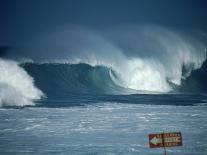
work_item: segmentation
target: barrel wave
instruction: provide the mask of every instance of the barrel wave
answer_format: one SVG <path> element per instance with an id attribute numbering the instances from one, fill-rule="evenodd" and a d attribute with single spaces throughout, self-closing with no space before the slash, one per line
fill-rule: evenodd
<path id="1" fill-rule="evenodd" d="M 85 103 L 90 102 L 109 101 L 130 102 L 138 102 L 147 103 L 152 96 L 153 102 L 156 100 L 153 94 L 165 94 L 158 103 L 164 102 L 167 98 L 169 104 L 169 97 L 166 93 L 174 94 L 195 92 L 198 94 L 207 92 L 205 85 L 207 77 L 206 70 L 206 60 L 200 69 L 193 70 L 191 75 L 184 79 L 182 81 L 181 85 L 176 86 L 169 82 L 165 79 L 171 89 L 171 91 L 162 92 L 156 91 L 137 90 L 128 88 L 124 85 L 127 81 L 123 82 L 117 71 L 105 66 L 94 66 L 83 63 L 76 64 L 64 63 L 34 63 L 30 62 L 18 64 L 16 62 L 5 60 L 1 60 L 1 85 L 0 83 L 1 92 L 0 96 L 1 106 L 18 106 L 33 105 L 39 102 L 33 102 L 44 98 L 54 106 L 69 106 L 72 104 L 82 103 L 81 100 Z M 50 100 L 63 100 L 67 98 L 67 103 L 55 103 Z M 147 101 L 143 101 L 141 93 L 145 95 L 150 94 L 147 98 Z M 176 97 L 176 101 L 173 100 L 173 104 L 179 103 L 183 101 L 178 102 Z M 68 98 L 73 103 L 68 103 Z M 9 70 L 5 72 L 5 68 L 9 68 Z M 48 105 L 44 102 L 43 107 Z M 137 96 L 132 94 L 140 94 Z M 203 102 L 200 99 L 199 102 Z M 193 103 L 190 100 L 189 103 Z"/>
<path id="2" fill-rule="evenodd" d="M 206 48 L 205 42 L 203 42 L 203 38 L 192 36 L 187 33 L 171 30 L 158 26 L 150 26 L 138 27 L 126 27 L 97 32 L 86 29 L 70 28 L 66 30 L 62 29 L 24 42 L 24 48 L 14 48 L 8 51 L 4 55 L 5 59 L 0 60 L 0 106 L 9 105 L 13 106 L 35 105 L 36 101 L 44 98 L 56 100 L 63 99 L 72 99 L 72 102 L 82 99 L 84 95 L 90 95 L 94 102 L 100 100 L 95 97 L 102 95 L 119 95 L 142 94 L 147 94 L 188 93 L 206 93 Z M 32 62 L 23 61 L 21 60 L 32 60 Z M 88 97 L 84 102 L 90 101 Z M 13 100 L 10 96 L 15 96 Z"/>
<path id="3" fill-rule="evenodd" d="M 125 82 L 119 77 L 119 73 L 111 68 L 104 66 L 92 66 L 88 64 L 82 63 L 76 64 L 62 63 L 23 63 L 19 65 L 30 75 L 35 79 L 35 85 L 39 88 L 46 94 L 48 98 L 54 99 L 63 98 L 67 98 L 71 94 L 106 94 L 110 95 L 125 94 L 141 94 L 168 93 L 176 93 L 187 92 L 185 93 L 194 92 L 204 92 L 207 90 L 202 87 L 198 87 L 198 85 L 194 85 L 198 89 L 190 89 L 190 87 L 193 87 L 192 83 L 196 83 L 201 85 L 205 84 L 204 78 L 205 80 L 207 77 L 206 71 L 207 67 L 205 62 L 200 69 L 194 70 L 192 73 L 192 75 L 182 80 L 181 85 L 174 85 L 165 79 L 172 91 L 163 92 L 155 91 L 147 91 L 131 89 L 124 86 Z"/>
<path id="4" fill-rule="evenodd" d="M 37 63 L 25 63 L 21 65 L 35 80 L 37 87 L 41 88 L 42 92 L 46 92 L 48 98 L 67 98 L 69 94 L 101 94 L 99 93 L 108 94 L 114 94 L 121 93 L 125 91 L 125 89 L 115 83 L 112 79 L 116 79 L 116 76 L 112 69 L 102 66 L 96 66 L 94 67 L 87 64 L 79 63 L 81 64 L 75 64 L 45 63 L 41 64 Z"/>
<path id="5" fill-rule="evenodd" d="M 47 97 L 47 99 L 40 100 L 37 105 L 38 106 L 56 107 L 69 106 L 73 106 L 82 105 L 101 102 L 117 102 L 121 103 L 150 104 L 159 104 L 182 105 L 192 105 L 200 103 L 206 102 L 206 96 L 201 95 L 207 93 L 207 89 L 203 87 L 206 83 L 207 76 L 206 71 L 206 60 L 200 69 L 193 70 L 191 75 L 186 78 L 182 80 L 181 85 L 174 85 L 166 80 L 172 91 L 163 92 L 155 91 L 147 91 L 131 89 L 124 86 L 125 82 L 119 77 L 119 73 L 111 68 L 104 66 L 92 66 L 88 64 L 82 63 L 77 64 L 63 63 L 23 63 L 19 65 L 31 76 L 35 79 L 35 85 L 45 93 Z"/>

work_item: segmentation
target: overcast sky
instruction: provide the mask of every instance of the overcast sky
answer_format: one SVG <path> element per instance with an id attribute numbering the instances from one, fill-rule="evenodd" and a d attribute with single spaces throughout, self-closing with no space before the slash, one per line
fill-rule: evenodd
<path id="1" fill-rule="evenodd" d="M 44 33 L 45 31 L 52 30 L 59 26 L 76 25 L 86 26 L 95 29 L 109 28 L 115 26 L 123 25 L 144 24 L 148 23 L 151 24 L 159 24 L 164 26 L 182 29 L 197 29 L 205 31 L 207 30 L 207 0 L 0 0 L 0 46 L 11 46 L 18 40 L 29 38 L 36 34 Z"/>

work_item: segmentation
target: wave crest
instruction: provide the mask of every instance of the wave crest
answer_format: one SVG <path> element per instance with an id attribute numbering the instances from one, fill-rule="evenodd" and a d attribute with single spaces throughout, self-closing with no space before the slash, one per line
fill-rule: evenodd
<path id="1" fill-rule="evenodd" d="M 24 43 L 25 45 L 25 49 L 21 49 L 21 52 L 13 51 L 13 55 L 18 54 L 20 58 L 25 57 L 34 60 L 34 62 L 41 63 L 47 62 L 52 63 L 56 62 L 63 63 L 63 62 L 76 64 L 81 63 L 89 64 L 91 66 L 104 66 L 108 68 L 111 68 L 118 78 L 111 77 L 115 84 L 123 88 L 145 91 L 167 92 L 171 91 L 176 87 L 182 85 L 182 80 L 184 80 L 191 75 L 192 71 L 200 68 L 203 63 L 206 59 L 206 47 L 203 41 L 204 39 L 196 36 L 191 33 L 183 32 L 169 29 L 155 25 L 143 26 L 138 26 L 134 26 L 114 28 L 108 30 L 94 31 L 87 29 L 76 27 L 77 28 L 70 27 L 58 29 L 42 36 L 38 36 Z M 95 76 L 94 80 L 99 79 L 99 76 Z M 73 72 L 72 76 L 78 73 Z M 36 75 L 32 75 L 36 79 Z"/>
<path id="2" fill-rule="evenodd" d="M 43 95 L 42 91 L 35 87 L 33 78 L 27 74 L 27 72 L 22 68 L 17 63 L 13 61 L 0 59 L 0 106 L 17 106 L 34 105 L 34 100 L 36 100 L 40 99 Z"/>

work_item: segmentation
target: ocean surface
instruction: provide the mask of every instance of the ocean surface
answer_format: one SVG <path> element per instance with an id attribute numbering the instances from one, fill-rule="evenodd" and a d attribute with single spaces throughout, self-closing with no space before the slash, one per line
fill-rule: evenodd
<path id="1" fill-rule="evenodd" d="M 174 132 L 181 131 L 183 138 L 183 147 L 173 147 L 167 148 L 167 153 L 173 155 L 207 155 L 207 138 L 205 135 L 207 132 L 207 106 L 206 104 L 207 96 L 203 94 L 201 95 L 168 94 L 166 95 L 157 95 L 153 95 L 113 96 L 101 96 L 103 101 L 97 98 L 93 103 L 90 98 L 83 100 L 75 100 L 71 99 L 65 100 L 43 100 L 38 103 L 36 107 L 12 108 L 0 108 L 0 154 L 40 154 L 91 155 L 97 155 L 101 154 L 112 155 L 117 155 L 121 154 L 126 155 L 148 155 L 163 154 L 163 148 L 149 149 L 148 134 L 152 133 L 169 132 Z M 55 103 L 63 106 L 53 106 Z"/>

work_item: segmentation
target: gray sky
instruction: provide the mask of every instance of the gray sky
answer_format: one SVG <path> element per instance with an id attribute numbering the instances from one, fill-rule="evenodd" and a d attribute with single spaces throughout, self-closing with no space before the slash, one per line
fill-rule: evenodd
<path id="1" fill-rule="evenodd" d="M 207 31 L 207 1 L 203 0 L 0 0 L 0 46 L 14 46 L 19 40 L 30 39 L 35 35 L 44 33 L 47 31 L 51 31 L 59 26 L 76 25 L 85 26 L 94 29 L 102 29 L 122 25 L 145 24 L 145 23 L 162 25 L 164 26 L 181 29 L 187 29 Z"/>

